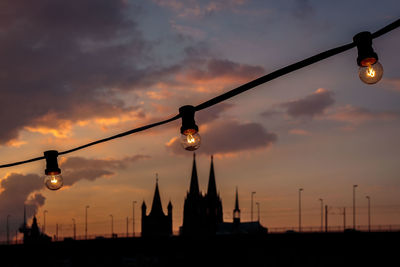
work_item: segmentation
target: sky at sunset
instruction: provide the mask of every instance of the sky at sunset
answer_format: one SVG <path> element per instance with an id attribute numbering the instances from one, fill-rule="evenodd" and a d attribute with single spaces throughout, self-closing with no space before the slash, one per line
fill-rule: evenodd
<path id="1" fill-rule="evenodd" d="M 328 49 L 351 42 L 354 35 L 362 31 L 375 31 L 400 18 L 400 5 L 398 0 L 328 1 L 295 0 L 275 1 L 228 0 L 95 0 L 73 1 L 51 0 L 1 0 L 0 8 L 0 165 L 41 156 L 44 151 L 53 149 L 61 151 L 176 115 L 180 106 L 197 104 L 275 70 Z M 400 77 L 399 66 L 400 28 L 374 40 L 373 45 L 384 68 L 384 77 L 376 85 L 366 85 L 358 78 L 357 49 L 353 49 L 277 79 L 196 114 L 203 145 L 195 152 L 201 190 L 206 191 L 210 166 L 210 156 L 214 155 L 217 188 L 222 199 L 225 221 L 231 221 L 236 186 L 238 187 L 242 221 L 250 221 L 251 192 L 255 191 L 254 202 L 259 202 L 261 222 L 266 227 L 298 227 L 298 190 L 302 187 L 302 226 L 320 226 L 320 197 L 330 208 L 329 225 L 343 225 L 342 210 L 346 206 L 348 227 L 352 225 L 352 186 L 356 183 L 357 224 L 367 225 L 367 196 L 371 197 L 372 225 L 400 225 Z M 114 232 L 125 233 L 127 216 L 132 233 L 132 201 L 136 201 L 135 231 L 140 232 L 140 209 L 143 199 L 150 208 L 157 174 L 164 212 L 170 199 L 173 205 L 173 227 L 176 232 L 182 224 L 184 198 L 189 187 L 193 154 L 182 149 L 178 143 L 180 120 L 165 125 L 59 157 L 65 185 L 60 191 L 49 191 L 43 184 L 45 161 L 40 161 L 0 170 L 0 241 L 6 240 L 6 219 L 9 214 L 10 231 L 13 235 L 23 221 L 23 208 L 25 203 L 29 222 L 36 213 L 39 226 L 43 226 L 43 214 L 46 209 L 46 234 L 55 235 L 56 224 L 61 225 L 59 235 L 72 236 L 72 219 L 76 219 L 78 235 L 84 235 L 85 208 L 88 204 L 89 235 L 110 233 L 110 213 L 114 218 Z"/>

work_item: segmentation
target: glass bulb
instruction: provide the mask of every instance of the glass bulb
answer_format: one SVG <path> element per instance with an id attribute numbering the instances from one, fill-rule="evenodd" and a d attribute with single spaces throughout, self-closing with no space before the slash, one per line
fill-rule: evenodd
<path id="1" fill-rule="evenodd" d="M 189 151 L 193 151 L 199 148 L 200 147 L 201 139 L 201 138 L 198 132 L 193 133 L 191 132 L 184 134 L 181 135 L 181 143 L 184 149 L 185 149 Z"/>
<path id="2" fill-rule="evenodd" d="M 51 190 L 56 190 L 60 189 L 63 185 L 63 179 L 61 174 L 48 174 L 50 175 L 46 175 L 45 178 L 44 182 L 47 188 Z"/>
<path id="3" fill-rule="evenodd" d="M 381 79 L 383 75 L 383 68 L 381 64 L 377 61 L 373 64 L 368 64 L 367 66 L 363 66 L 359 68 L 359 76 L 362 81 L 367 84 L 374 84 L 381 80 Z"/>

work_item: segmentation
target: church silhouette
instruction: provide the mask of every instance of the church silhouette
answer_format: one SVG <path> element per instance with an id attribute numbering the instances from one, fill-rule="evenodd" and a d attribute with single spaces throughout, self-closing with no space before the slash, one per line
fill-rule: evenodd
<path id="1" fill-rule="evenodd" d="M 240 215 L 238 192 L 236 187 L 235 202 L 235 208 L 233 211 L 233 222 L 223 222 L 223 210 L 222 201 L 217 190 L 214 167 L 213 156 L 211 156 L 211 162 L 207 192 L 204 194 L 200 191 L 196 163 L 196 157 L 193 153 L 193 163 L 189 190 L 186 195 L 184 203 L 183 216 L 183 223 L 179 230 L 181 236 L 208 236 L 224 234 L 263 234 L 268 232 L 268 229 L 262 226 L 259 221 L 253 222 L 241 222 Z M 146 205 L 144 200 L 142 206 L 142 236 L 168 236 L 172 235 L 172 204 L 170 200 L 167 215 L 163 212 L 157 178 L 152 206 L 150 213 L 146 216 Z"/>

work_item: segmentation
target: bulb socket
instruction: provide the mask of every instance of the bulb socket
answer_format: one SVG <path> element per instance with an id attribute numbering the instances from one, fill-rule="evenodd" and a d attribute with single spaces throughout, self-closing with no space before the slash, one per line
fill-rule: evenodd
<path id="1" fill-rule="evenodd" d="M 186 135 L 190 134 L 194 134 L 198 132 L 198 127 L 195 122 L 194 116 L 195 112 L 195 108 L 190 105 L 186 105 L 179 108 L 179 114 L 181 115 L 182 121 L 182 125 L 180 129 L 181 133 L 182 134 Z"/>
<path id="2" fill-rule="evenodd" d="M 366 32 L 361 32 L 354 36 L 353 40 L 357 47 L 358 51 L 357 63 L 359 67 L 364 67 L 372 65 L 378 61 L 378 56 L 374 51 L 372 47 L 372 36 L 370 32 L 364 31 Z"/>
<path id="3" fill-rule="evenodd" d="M 46 160 L 46 164 L 45 175 L 56 175 L 61 174 L 61 170 L 58 166 L 58 162 L 57 159 L 58 155 L 58 151 L 54 150 L 44 151 L 44 156 Z"/>

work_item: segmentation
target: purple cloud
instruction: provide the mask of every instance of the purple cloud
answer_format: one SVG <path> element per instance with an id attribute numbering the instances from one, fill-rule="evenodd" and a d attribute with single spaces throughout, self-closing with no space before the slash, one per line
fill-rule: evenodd
<path id="1" fill-rule="evenodd" d="M 0 144 L 18 137 L 19 131 L 27 127 L 39 127 L 44 126 L 57 128 L 66 120 L 74 122 L 95 117 L 108 117 L 135 110 L 135 107 L 127 106 L 115 94 L 115 88 L 123 89 L 139 87 L 142 83 L 146 83 L 147 73 L 151 73 L 153 69 L 139 69 L 138 64 L 147 60 L 152 45 L 144 39 L 135 21 L 126 17 L 127 2 L 122 0 L 111 1 L 103 0 L 90 0 L 82 2 L 38 0 L 33 2 L 28 0 L 18 1 L 4 0 L 2 4 L 2 17 L 0 21 L 0 78 L 0 119 L 2 126 L 0 133 Z M 132 5 L 129 12 L 140 13 Z"/>
<path id="2" fill-rule="evenodd" d="M 135 156 L 126 157 L 122 159 L 90 159 L 79 157 L 69 157 L 61 164 L 60 168 L 62 169 L 64 180 L 64 184 L 70 186 L 77 182 L 81 180 L 86 180 L 93 181 L 99 178 L 110 176 L 114 175 L 118 170 L 125 169 L 131 164 L 139 160 L 146 159 L 150 158 L 150 156 L 144 155 L 133 155 Z"/>
<path id="3" fill-rule="evenodd" d="M 325 109 L 334 104 L 335 100 L 334 100 L 332 92 L 322 88 L 320 88 L 308 96 L 303 98 L 281 104 L 281 107 L 286 108 L 287 114 L 295 118 L 300 117 L 313 117 L 317 115 L 320 115 L 324 113 Z"/>
<path id="4" fill-rule="evenodd" d="M 216 121 L 213 123 L 207 125 L 207 131 L 200 133 L 202 137 L 202 144 L 197 153 L 212 154 L 223 154 L 236 153 L 242 151 L 266 148 L 268 147 L 277 141 L 277 134 L 266 131 L 259 123 L 242 123 L 232 120 L 226 121 Z M 176 154 L 181 154 L 185 153 L 179 142 L 179 139 L 175 138 L 170 141 L 166 146 L 168 150 Z"/>

